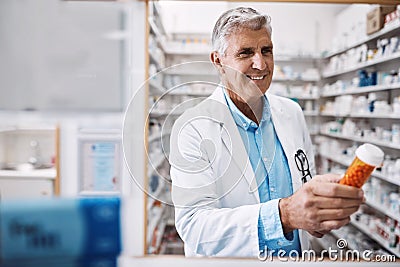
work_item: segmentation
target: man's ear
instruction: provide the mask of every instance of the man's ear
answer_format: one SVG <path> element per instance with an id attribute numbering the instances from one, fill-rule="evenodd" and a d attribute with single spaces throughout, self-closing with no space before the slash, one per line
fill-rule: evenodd
<path id="1" fill-rule="evenodd" d="M 222 75 L 224 72 L 220 58 L 220 56 L 218 52 L 217 51 L 213 51 L 210 55 L 210 59 L 213 64 Z"/>

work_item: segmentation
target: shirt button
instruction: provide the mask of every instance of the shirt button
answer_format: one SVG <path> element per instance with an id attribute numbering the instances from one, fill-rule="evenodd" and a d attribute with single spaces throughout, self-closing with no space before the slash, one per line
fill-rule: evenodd
<path id="1" fill-rule="evenodd" d="M 275 192 L 275 188 L 273 187 L 270 188 L 271 192 Z"/>
<path id="2" fill-rule="evenodd" d="M 264 162 L 267 162 L 268 159 L 265 157 L 263 159 Z"/>
<path id="3" fill-rule="evenodd" d="M 283 244 L 281 243 L 283 242 L 279 241 L 276 243 L 280 246 Z"/>
<path id="4" fill-rule="evenodd" d="M 256 133 L 257 134 L 258 134 L 258 130 L 254 132 Z"/>
<path id="5" fill-rule="evenodd" d="M 245 127 L 246 127 L 246 123 L 243 123 L 242 126 Z"/>

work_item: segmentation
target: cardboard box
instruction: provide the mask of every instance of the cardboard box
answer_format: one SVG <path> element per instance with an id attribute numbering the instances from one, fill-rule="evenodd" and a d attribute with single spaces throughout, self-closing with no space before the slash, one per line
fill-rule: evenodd
<path id="1" fill-rule="evenodd" d="M 396 6 L 380 6 L 375 8 L 371 11 L 367 13 L 367 31 L 366 29 L 367 34 L 371 34 L 376 32 L 383 28 L 384 23 L 385 15 L 395 10 L 396 10 Z"/>

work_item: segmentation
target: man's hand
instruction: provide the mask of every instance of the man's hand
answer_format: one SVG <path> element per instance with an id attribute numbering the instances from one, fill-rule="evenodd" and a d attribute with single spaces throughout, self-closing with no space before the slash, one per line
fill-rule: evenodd
<path id="1" fill-rule="evenodd" d="M 364 195 L 362 190 L 358 188 L 339 184 L 337 183 L 341 177 L 340 175 L 328 174 L 323 175 L 319 175 L 306 184 L 291 196 L 280 200 L 279 205 L 280 215 L 284 233 L 287 233 L 296 229 L 302 229 L 317 237 L 321 237 L 326 233 L 334 229 L 338 229 L 350 222 L 350 215 L 357 211 L 360 205 L 364 200 Z"/>

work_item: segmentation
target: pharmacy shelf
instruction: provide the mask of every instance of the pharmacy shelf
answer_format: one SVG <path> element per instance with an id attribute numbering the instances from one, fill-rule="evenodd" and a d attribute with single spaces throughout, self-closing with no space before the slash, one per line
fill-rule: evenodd
<path id="1" fill-rule="evenodd" d="M 160 133 L 156 133 L 158 134 L 151 134 L 153 135 L 149 136 L 148 141 L 148 143 L 151 143 L 157 140 L 160 140 L 161 138 L 161 137 Z"/>
<path id="2" fill-rule="evenodd" d="M 55 168 L 49 168 L 47 169 L 43 169 L 23 170 L 0 170 L 0 176 L 1 178 L 30 179 L 38 179 L 42 180 L 44 179 L 53 180 L 56 178 L 56 174 L 57 172 Z"/>
<path id="3" fill-rule="evenodd" d="M 395 220 L 400 222 L 400 215 L 394 212 L 387 207 L 377 203 L 375 203 L 367 199 L 366 202 L 367 205 L 373 208 L 390 217 Z"/>
<path id="4" fill-rule="evenodd" d="M 211 46 L 209 45 L 198 43 L 189 43 L 183 44 L 181 43 L 177 44 L 174 42 L 167 42 L 165 48 L 165 54 L 166 54 L 170 56 L 200 56 L 205 58 L 203 59 L 208 59 L 209 56 L 212 50 Z"/>
<path id="5" fill-rule="evenodd" d="M 380 179 L 388 182 L 395 185 L 400 186 L 400 177 L 394 178 L 390 177 L 386 177 L 388 176 L 382 174 L 375 171 L 372 173 L 372 177 L 373 176 Z"/>
<path id="6" fill-rule="evenodd" d="M 197 55 L 201 56 L 205 56 L 209 55 L 209 52 L 203 51 L 181 51 L 169 49 L 168 48 L 165 52 L 166 54 L 171 55 L 175 55 L 190 56 Z"/>
<path id="7" fill-rule="evenodd" d="M 153 160 L 149 160 L 149 168 L 150 166 L 148 173 L 148 177 L 150 177 L 161 165 L 167 158 L 162 152 L 158 152 L 156 158 Z M 153 154 L 155 154 L 154 152 Z"/>
<path id="8" fill-rule="evenodd" d="M 147 204 L 147 210 L 150 210 L 151 209 L 153 205 L 156 200 L 160 195 L 162 191 L 158 189 L 162 186 L 159 186 L 159 187 L 155 193 L 151 196 L 150 196 L 148 201 Z"/>
<path id="9" fill-rule="evenodd" d="M 160 48 L 164 51 L 165 51 L 164 44 L 165 43 L 164 39 L 165 39 L 159 28 L 157 26 L 155 22 L 155 21 L 154 17 L 149 17 L 148 21 L 149 23 L 151 32 L 154 33 L 155 37 L 156 40 Z"/>
<path id="10" fill-rule="evenodd" d="M 27 126 L 9 127 L 4 127 L 0 129 L 0 133 L 4 133 L 16 131 L 27 132 L 37 132 L 42 133 L 51 132 L 56 130 L 56 127 L 52 126 L 31 126 L 25 125 Z"/>
<path id="11" fill-rule="evenodd" d="M 211 71 L 197 71 L 197 72 L 194 70 L 183 70 L 179 71 L 175 70 L 166 70 L 164 73 L 167 75 L 174 75 L 191 76 L 213 76 L 217 77 L 219 75 L 215 72 Z"/>
<path id="12" fill-rule="evenodd" d="M 351 220 L 350 223 L 351 224 L 364 233 L 369 237 L 376 241 L 378 243 L 384 248 L 391 253 L 397 257 L 400 257 L 400 252 L 394 248 L 389 247 L 386 240 L 385 240 L 377 234 L 373 232 L 365 225 L 358 222 L 354 220 Z"/>
<path id="13" fill-rule="evenodd" d="M 149 220 L 149 224 L 147 238 L 147 243 L 150 244 L 155 229 L 160 222 L 164 214 L 165 210 L 165 206 L 164 205 L 160 205 L 162 206 L 158 208 L 160 209 L 156 215 L 157 216 L 151 217 L 153 218 L 148 218 Z"/>
<path id="14" fill-rule="evenodd" d="M 160 133 L 161 132 L 154 134 L 152 134 L 148 139 L 148 143 L 155 142 L 153 141 L 161 140 L 162 138 L 171 134 L 171 132 L 169 129 L 168 131 L 164 131 Z"/>
<path id="15" fill-rule="evenodd" d="M 179 249 L 183 249 L 184 248 L 184 244 L 181 242 L 170 242 L 172 243 L 168 243 L 167 246 L 169 248 Z"/>
<path id="16" fill-rule="evenodd" d="M 160 249 L 159 254 L 161 255 L 166 254 L 167 244 L 167 242 L 162 242 L 160 246 Z"/>
<path id="17" fill-rule="evenodd" d="M 167 221 L 167 225 L 170 226 L 175 226 L 175 222 L 174 218 L 169 218 Z"/>
<path id="18" fill-rule="evenodd" d="M 314 55 L 274 55 L 274 62 L 290 62 L 288 63 L 297 62 L 312 62 L 317 61 L 322 59 L 321 57 Z"/>
<path id="19" fill-rule="evenodd" d="M 321 152 L 318 154 L 324 158 L 328 159 L 342 165 L 347 167 L 348 166 L 351 164 L 351 159 L 343 155 L 335 154 L 329 154 L 321 153 Z"/>
<path id="20" fill-rule="evenodd" d="M 166 245 L 170 242 L 169 240 L 163 241 L 164 232 L 171 213 L 165 211 L 167 207 L 165 203 L 172 203 L 170 192 L 166 187 L 170 186 L 171 181 L 169 177 L 162 177 L 161 172 L 157 173 L 158 170 L 168 163 L 168 155 L 164 155 L 163 151 L 155 149 L 151 151 L 151 160 L 148 161 L 146 174 L 148 178 L 147 181 L 150 181 L 151 176 L 157 174 L 159 181 L 159 185 L 156 190 L 147 197 L 147 209 L 146 218 L 148 225 L 146 234 L 146 251 L 149 253 L 156 253 L 163 254 L 163 251 L 166 252 Z M 172 69 L 164 64 L 160 64 L 162 58 L 168 56 L 172 52 L 170 44 L 172 42 L 167 41 L 167 36 L 161 20 L 161 15 L 159 7 L 156 2 L 150 5 L 153 9 L 149 8 L 151 15 L 148 19 L 151 37 L 154 38 L 154 42 L 157 47 L 161 49 L 161 54 L 156 53 L 149 51 L 149 61 L 157 66 L 158 71 L 163 70 L 157 75 L 169 75 L 166 73 L 181 75 L 172 71 L 181 69 L 178 68 Z M 158 80 L 149 80 L 149 100 L 151 100 L 156 96 L 166 97 L 166 102 L 174 99 L 167 96 L 173 95 L 171 88 L 165 86 Z M 178 108 L 167 110 L 158 110 L 156 105 L 149 109 L 149 117 L 160 122 L 170 116 L 180 116 L 183 112 Z M 148 143 L 156 142 L 167 139 L 170 133 L 170 129 L 147 137 Z M 196 80 L 212 80 L 205 76 Z M 193 78 L 192 77 L 182 77 L 183 80 Z M 158 207 L 158 199 L 161 203 L 161 207 Z M 181 70 L 186 71 L 188 69 L 183 67 Z M 167 107 L 172 107 L 170 102 Z M 147 183 L 145 187 L 150 188 Z M 198 50 L 186 51 L 193 52 Z M 198 74 L 194 71 L 194 75 Z M 177 117 L 173 117 L 172 121 Z M 208 55 L 205 59 L 208 60 Z"/>
<path id="21" fill-rule="evenodd" d="M 148 192 L 148 199 L 147 206 L 147 210 L 150 211 L 154 204 L 156 200 L 157 200 L 163 203 L 170 202 L 172 202 L 172 200 L 168 200 L 168 196 L 167 198 L 165 197 L 166 189 L 167 187 L 171 185 L 171 181 L 167 178 L 165 177 L 159 176 L 159 185 L 154 193 Z"/>
<path id="22" fill-rule="evenodd" d="M 356 87 L 351 89 L 347 89 L 340 92 L 324 93 L 321 94 L 321 97 L 332 97 L 346 95 L 357 94 L 361 94 L 365 93 L 374 92 L 384 91 L 400 89 L 400 83 L 393 83 L 395 84 L 387 85 L 380 85 L 361 87 Z"/>
<path id="23" fill-rule="evenodd" d="M 345 68 L 338 70 L 322 72 L 322 83 L 331 83 L 343 77 L 348 77 L 357 71 L 371 67 L 386 67 L 399 61 L 400 57 L 400 51 L 387 56 L 374 58 L 365 62 L 349 65 Z M 373 48 L 377 39 L 390 37 L 400 33 L 400 22 L 392 24 L 378 32 L 368 36 L 347 47 L 328 53 L 324 58 L 324 64 L 328 65 L 328 59 L 332 60 L 332 57 L 343 53 L 361 45 L 367 44 L 369 48 Z M 350 87 L 344 90 L 321 90 L 321 101 L 325 102 L 331 97 L 335 97 L 345 95 L 353 95 L 366 94 L 372 92 L 377 92 L 395 90 L 400 90 L 400 83 L 386 85 L 380 85 L 361 87 Z M 344 135 L 340 133 L 333 133 L 322 131 L 319 136 L 326 136 L 343 142 L 346 140 L 354 142 L 367 143 L 371 143 L 379 146 L 383 148 L 387 148 L 396 150 L 400 150 L 400 144 L 395 144 L 391 142 L 360 137 L 353 135 Z M 388 121 L 400 119 L 400 115 L 388 114 L 384 115 L 371 113 L 361 114 L 340 114 L 321 112 L 319 118 L 328 117 L 334 117 L 378 119 L 384 119 Z M 372 231 L 366 226 L 353 220 L 349 223 L 381 245 L 385 249 L 400 257 L 399 251 L 389 247 L 387 242 L 376 233 Z M 320 153 L 320 156 L 348 168 L 354 157 L 344 155 L 340 153 L 335 153 L 335 151 L 329 151 L 324 153 Z M 392 178 L 388 178 L 380 172 L 375 170 L 371 175 L 383 181 L 391 183 L 398 186 L 400 182 Z M 366 204 L 378 212 L 393 215 L 387 208 L 368 201 Z M 339 239 L 342 236 L 334 232 Z"/>
<path id="24" fill-rule="evenodd" d="M 153 7 L 149 10 L 153 12 L 151 14 L 153 18 L 156 16 L 159 21 L 162 15 L 162 11 L 161 13 L 160 7 L 158 3 L 159 2 L 154 2 L 150 5 Z M 166 31 L 162 23 L 160 23 L 160 32 L 165 35 L 166 33 Z"/>
<path id="25" fill-rule="evenodd" d="M 323 73 L 323 78 L 329 78 L 344 74 L 361 69 L 383 63 L 386 63 L 393 60 L 400 59 L 400 52 L 397 52 L 393 54 L 392 55 L 375 59 L 362 63 L 358 64 L 346 69 L 342 70 L 329 72 Z"/>
<path id="26" fill-rule="evenodd" d="M 155 81 L 153 80 L 149 80 L 150 90 L 152 94 L 159 94 L 159 95 L 163 94 L 163 96 L 193 96 L 206 97 L 210 96 L 213 92 L 214 91 L 184 91 L 172 90 L 168 91 L 168 89 L 159 84 Z"/>
<path id="27" fill-rule="evenodd" d="M 156 65 L 158 71 L 161 70 L 162 70 L 166 67 L 162 65 L 164 64 L 161 64 L 157 58 L 153 55 L 152 51 L 149 50 L 148 53 L 149 53 L 150 63 L 152 63 Z"/>
<path id="28" fill-rule="evenodd" d="M 153 118 L 159 118 L 169 116 L 179 116 L 184 112 L 173 111 L 160 111 L 153 109 L 150 113 L 150 117 Z"/>
<path id="29" fill-rule="evenodd" d="M 156 82 L 155 80 L 151 79 L 149 80 L 150 90 L 151 94 L 162 94 L 166 92 L 166 88 L 165 88 L 161 85 Z"/>
<path id="30" fill-rule="evenodd" d="M 383 29 L 373 34 L 367 36 L 367 37 L 357 41 L 357 42 L 346 47 L 345 48 L 330 52 L 323 58 L 327 59 L 334 56 L 345 52 L 351 49 L 361 45 L 389 34 L 395 33 L 400 31 L 400 20 L 398 20 L 396 24 L 396 22 L 391 23 L 383 28 Z"/>
<path id="31" fill-rule="evenodd" d="M 369 118 L 386 119 L 391 119 L 396 120 L 400 119 L 400 116 L 398 115 L 394 115 L 388 114 L 384 115 L 370 114 L 350 114 L 350 116 L 348 117 L 355 118 Z"/>
<path id="32" fill-rule="evenodd" d="M 302 100 L 317 100 L 320 98 L 317 96 L 309 96 L 305 95 L 299 96 L 295 96 L 287 95 L 289 96 L 285 96 L 285 97 L 293 99 Z"/>
<path id="33" fill-rule="evenodd" d="M 152 254 L 156 253 L 157 251 L 160 247 L 163 237 L 165 230 L 165 229 L 167 225 L 164 219 L 161 219 L 160 223 L 158 225 L 157 231 L 157 236 L 155 244 L 155 246 L 150 246 L 149 253 Z"/>
<path id="34" fill-rule="evenodd" d="M 336 114 L 324 112 L 323 112 L 319 115 L 327 117 L 338 117 L 357 118 L 367 118 L 386 119 L 399 120 L 400 118 L 400 116 L 398 115 L 392 115 L 388 114 L 384 115 L 379 115 L 371 113 L 357 114 L 346 114 L 348 115 L 342 114 Z"/>
<path id="35" fill-rule="evenodd" d="M 340 134 L 336 134 L 320 132 L 320 134 L 326 136 L 334 138 L 338 138 L 340 139 L 353 141 L 358 142 L 364 142 L 374 144 L 379 146 L 388 147 L 386 148 L 396 149 L 400 150 L 400 144 L 395 144 L 388 142 L 381 141 L 373 139 L 362 138 L 358 137 L 345 136 Z"/>
<path id="36" fill-rule="evenodd" d="M 277 77 L 272 79 L 272 82 L 299 82 L 306 83 L 313 82 L 317 82 L 321 79 L 317 78 L 309 78 L 311 79 L 303 78 L 293 78 Z"/>

